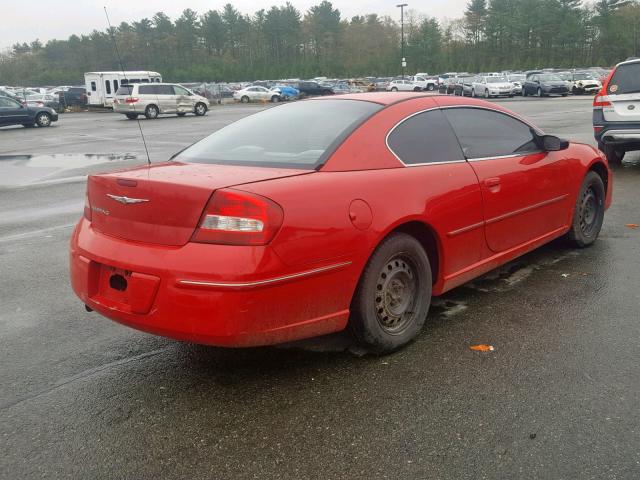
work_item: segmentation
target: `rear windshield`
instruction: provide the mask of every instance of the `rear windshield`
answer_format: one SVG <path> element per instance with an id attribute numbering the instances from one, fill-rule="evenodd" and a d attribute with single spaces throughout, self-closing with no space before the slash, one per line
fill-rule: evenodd
<path id="1" fill-rule="evenodd" d="M 309 100 L 270 108 L 264 111 L 244 118 L 214 133 L 180 153 L 178 160 L 200 163 L 243 165 L 313 169 L 322 164 L 340 142 L 345 138 L 364 120 L 382 108 L 381 105 L 366 101 L 346 100 Z"/>
<path id="2" fill-rule="evenodd" d="M 618 66 L 612 78 L 609 83 L 608 89 L 608 93 L 613 94 L 621 94 L 640 93 L 640 62 L 636 63 L 626 64 Z"/>
<path id="3" fill-rule="evenodd" d="M 131 85 L 125 85 L 119 87 L 116 93 L 117 96 L 127 96 L 131 95 L 133 90 L 133 86 Z"/>

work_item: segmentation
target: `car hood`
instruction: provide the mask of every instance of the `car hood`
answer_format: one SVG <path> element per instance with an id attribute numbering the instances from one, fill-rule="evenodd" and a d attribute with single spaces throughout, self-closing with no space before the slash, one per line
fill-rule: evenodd
<path id="1" fill-rule="evenodd" d="M 545 81 L 541 82 L 541 85 L 549 87 L 566 87 L 567 85 L 567 83 L 563 81 L 552 81 L 544 82 Z"/>
<path id="2" fill-rule="evenodd" d="M 512 83 L 506 82 L 503 82 L 499 83 L 494 83 L 488 84 L 488 86 L 490 89 L 503 88 L 510 88 L 512 87 Z"/>

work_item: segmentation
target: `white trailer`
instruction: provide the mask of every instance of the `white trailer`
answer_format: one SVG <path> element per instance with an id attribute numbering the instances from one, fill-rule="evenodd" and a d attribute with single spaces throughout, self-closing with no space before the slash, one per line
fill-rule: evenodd
<path id="1" fill-rule="evenodd" d="M 162 82 L 162 77 L 158 72 L 148 71 L 104 71 L 102 72 L 88 72 L 84 74 L 89 106 L 106 107 L 112 107 L 115 94 L 119 87 L 125 84 Z"/>

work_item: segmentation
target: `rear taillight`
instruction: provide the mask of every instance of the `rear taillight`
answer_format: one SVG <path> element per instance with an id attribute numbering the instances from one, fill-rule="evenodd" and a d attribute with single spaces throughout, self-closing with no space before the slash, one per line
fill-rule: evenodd
<path id="1" fill-rule="evenodd" d="M 39 101 L 37 104 L 37 106 L 42 107 L 44 107 L 45 104 L 43 102 Z"/>
<path id="2" fill-rule="evenodd" d="M 595 96 L 593 102 L 593 107 L 596 108 L 610 107 L 611 106 L 611 102 L 609 102 L 608 97 L 601 92 Z"/>
<path id="3" fill-rule="evenodd" d="M 136 103 L 140 100 L 138 98 L 134 97 L 129 97 L 127 98 L 126 99 L 126 103 L 130 104 L 134 103 Z"/>
<path id="4" fill-rule="evenodd" d="M 90 202 L 89 197 L 89 179 L 87 179 L 87 184 L 85 196 L 84 211 L 84 217 L 89 221 L 93 220 L 92 219 L 92 214 Z"/>
<path id="5" fill-rule="evenodd" d="M 284 215 L 281 207 L 270 199 L 250 193 L 232 190 L 218 190 L 214 194 L 207 205 L 201 218 L 199 225 L 192 238 L 192 242 L 231 245 L 266 245 L 271 241 L 282 225 Z"/>
<path id="6" fill-rule="evenodd" d="M 598 133 L 602 131 L 604 128 L 604 126 L 596 126 L 594 125 L 593 127 L 594 133 Z"/>

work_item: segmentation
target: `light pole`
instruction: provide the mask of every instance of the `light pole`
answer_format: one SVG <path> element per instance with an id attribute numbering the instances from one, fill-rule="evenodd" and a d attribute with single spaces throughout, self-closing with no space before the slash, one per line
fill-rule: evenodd
<path id="1" fill-rule="evenodd" d="M 404 79 L 405 74 L 406 62 L 404 51 L 404 14 L 403 16 L 404 11 L 404 7 L 409 6 L 406 3 L 402 4 L 395 5 L 401 9 L 401 56 L 402 78 Z"/>

